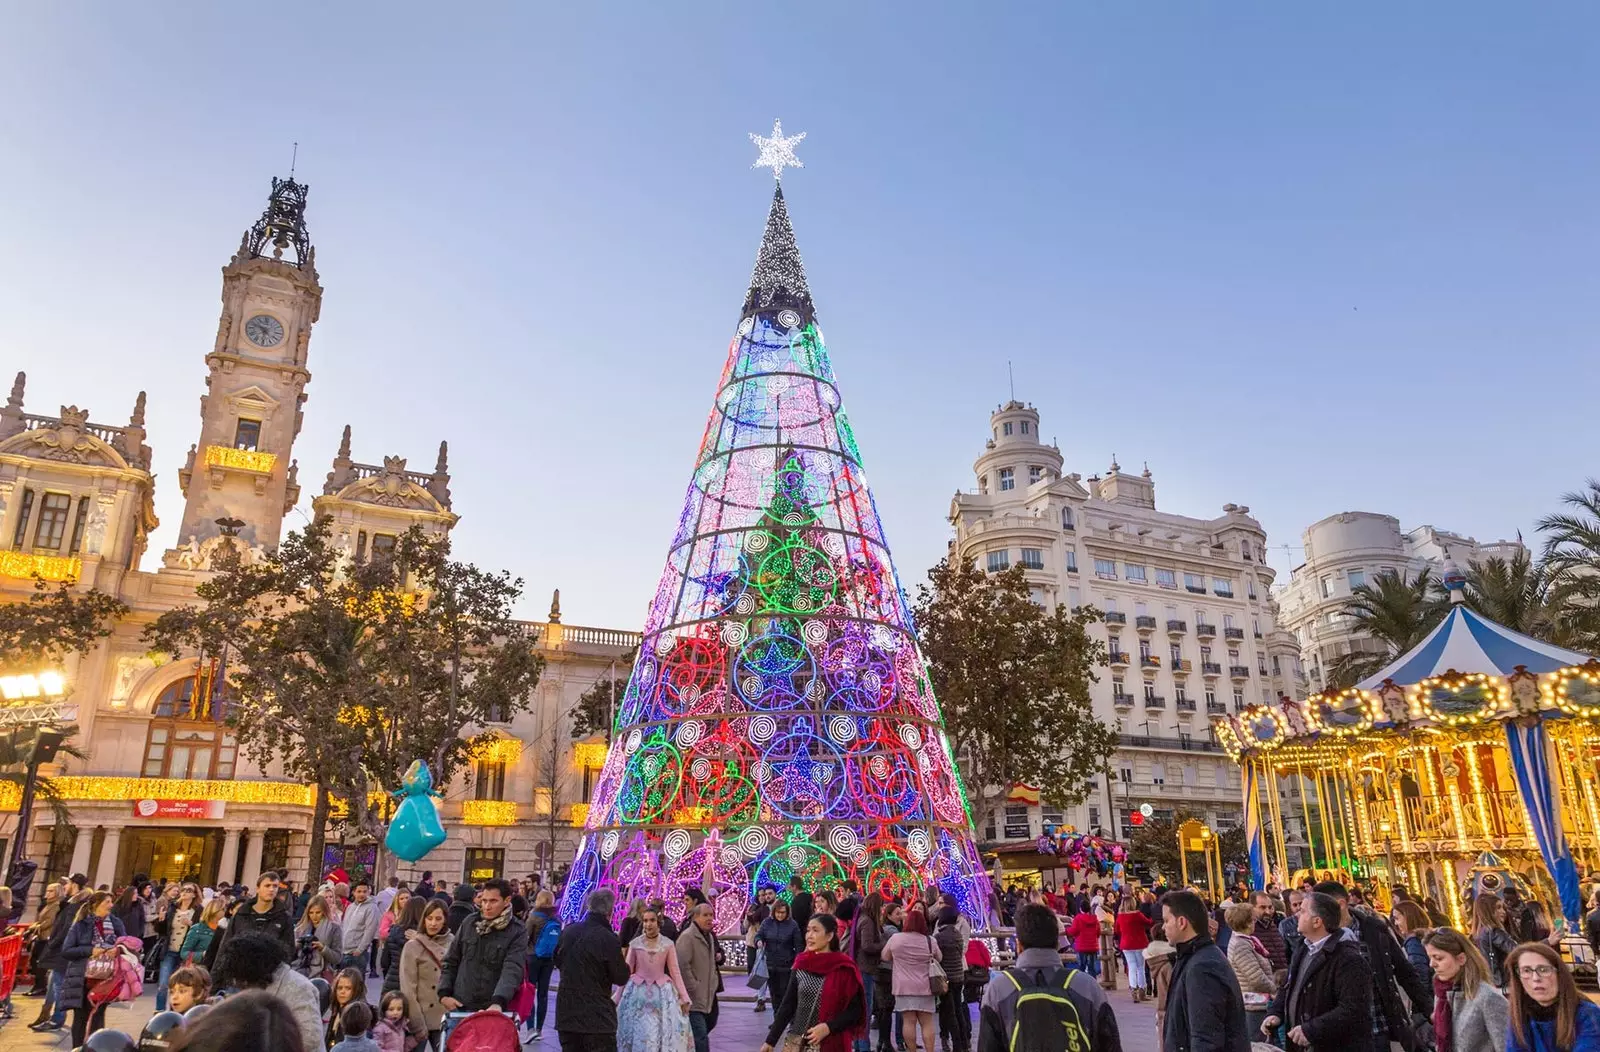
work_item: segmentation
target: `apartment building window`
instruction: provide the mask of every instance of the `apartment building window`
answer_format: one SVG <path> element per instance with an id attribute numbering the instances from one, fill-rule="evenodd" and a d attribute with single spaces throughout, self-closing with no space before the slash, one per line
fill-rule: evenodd
<path id="1" fill-rule="evenodd" d="M 1023 548 L 1021 552 L 1021 564 L 1025 569 L 1042 570 L 1044 566 L 1041 549 Z"/>
<path id="2" fill-rule="evenodd" d="M 1069 587 L 1068 592 L 1069 600 L 1069 608 L 1074 610 L 1081 607 L 1081 590 L 1076 587 Z M 1069 569 L 1075 571 L 1076 567 L 1074 562 L 1071 558 L 1071 553 L 1069 553 Z"/>
<path id="3" fill-rule="evenodd" d="M 1151 651 L 1151 645 L 1149 640 L 1141 639 L 1139 645 L 1139 655 L 1142 660 L 1147 660 L 1152 656 Z"/>
<path id="4" fill-rule="evenodd" d="M 1252 546 L 1250 541 L 1243 539 L 1240 543 L 1240 547 L 1242 558 L 1246 561 L 1252 561 Z"/>
<path id="5" fill-rule="evenodd" d="M 52 551 L 59 550 L 64 537 L 66 525 L 71 509 L 71 499 L 70 494 L 47 492 L 41 502 L 40 515 L 34 539 L 34 549 Z"/>
<path id="6" fill-rule="evenodd" d="M 979 494 L 981 495 L 989 493 L 989 483 L 988 474 L 979 476 L 978 480 L 979 486 Z"/>
<path id="7" fill-rule="evenodd" d="M 1247 592 L 1249 599 L 1253 600 L 1257 599 L 1256 585 L 1255 578 L 1247 578 Z"/>
<path id="8" fill-rule="evenodd" d="M 1095 561 L 1095 572 L 1097 577 L 1103 579 L 1116 580 L 1116 570 L 1115 561 L 1110 559 L 1101 559 L 1097 558 Z"/>
<path id="9" fill-rule="evenodd" d="M 1112 684 L 1114 696 L 1121 696 L 1125 694 L 1125 682 L 1123 678 L 1119 677 L 1112 677 Z"/>
<path id="10" fill-rule="evenodd" d="M 1002 491 L 1008 491 L 1013 490 L 1015 485 L 1014 474 L 1014 470 L 1010 468 L 1000 468 L 998 473 L 999 479 L 999 489 Z"/>
<path id="11" fill-rule="evenodd" d="M 21 549 L 24 541 L 34 501 L 34 491 L 30 488 L 24 488 L 21 497 L 21 502 L 17 524 L 13 539 L 13 548 Z"/>
<path id="12" fill-rule="evenodd" d="M 1204 699 L 1208 709 L 1216 705 L 1216 695 L 1214 689 L 1206 689 L 1204 692 Z"/>
<path id="13" fill-rule="evenodd" d="M 1176 702 L 1182 703 L 1187 700 L 1186 695 L 1186 690 L 1182 685 L 1174 687 L 1174 694 Z"/>
<path id="14" fill-rule="evenodd" d="M 1206 590 L 1203 578 L 1200 574 L 1184 573 L 1184 582 L 1186 590 L 1192 593 L 1200 594 L 1204 594 Z"/>
<path id="15" fill-rule="evenodd" d="M 474 764 L 474 800 L 504 800 L 506 763 L 498 761 L 477 760 Z"/>
<path id="16" fill-rule="evenodd" d="M 152 705 L 152 720 L 147 731 L 147 741 L 141 773 L 145 777 L 162 777 L 186 779 L 233 779 L 238 746 L 236 736 L 217 723 L 226 710 L 221 704 L 213 709 L 196 697 L 196 676 L 188 676 L 167 686 Z"/>
<path id="17" fill-rule="evenodd" d="M 504 869 L 504 848 L 468 848 L 464 865 L 464 880 L 469 883 L 476 883 L 501 877 Z"/>
<path id="18" fill-rule="evenodd" d="M 1029 484 L 1031 485 L 1041 481 L 1043 474 L 1043 467 L 1039 465 L 1028 465 Z"/>
<path id="19" fill-rule="evenodd" d="M 1021 421 L 1020 428 L 1021 434 L 1025 435 L 1030 433 L 1030 422 L 1026 421 Z"/>
<path id="20" fill-rule="evenodd" d="M 234 449 L 253 451 L 258 449 L 261 429 L 261 421 L 242 418 L 237 421 Z"/>
<path id="21" fill-rule="evenodd" d="M 1174 570 L 1168 569 L 1157 568 L 1155 572 L 1155 578 L 1157 586 L 1163 588 L 1172 589 L 1176 589 L 1176 575 Z"/>
<path id="22" fill-rule="evenodd" d="M 1213 578 L 1213 590 L 1216 595 L 1230 598 L 1234 595 L 1232 582 L 1230 579 L 1222 578 Z"/>
<path id="23" fill-rule="evenodd" d="M 68 553 L 77 554 L 81 549 L 91 497 L 86 496 L 80 498 L 74 522 Z"/>
<path id="24" fill-rule="evenodd" d="M 1144 698 L 1147 703 L 1153 701 L 1155 697 L 1155 688 L 1153 684 L 1146 683 L 1144 687 Z"/>
<path id="25" fill-rule="evenodd" d="M 375 561 L 382 559 L 387 560 L 392 558 L 397 544 L 397 539 L 395 535 L 374 533 L 371 538 L 371 545 L 370 550 L 371 558 Z"/>
<path id="26" fill-rule="evenodd" d="M 1031 835 L 1028 809 L 1027 805 L 1019 805 L 1007 804 L 1004 811 L 1004 838 L 1009 839 L 1024 839 Z"/>
<path id="27" fill-rule="evenodd" d="M 1013 434 L 1013 424 L 1010 422 L 1006 422 L 1002 424 L 1003 434 L 1009 436 Z"/>
<path id="28" fill-rule="evenodd" d="M 1240 653 L 1238 649 L 1234 648 L 1230 648 L 1228 651 L 1229 660 L 1231 665 L 1237 665 L 1239 662 Z"/>
<path id="29" fill-rule="evenodd" d="M 1066 553 L 1066 570 L 1070 573 L 1077 573 L 1078 569 L 1075 550 L 1069 549 Z"/>
<path id="30" fill-rule="evenodd" d="M 1258 655 L 1258 672 L 1263 676 L 1267 674 L 1266 659 L 1264 655 Z"/>
<path id="31" fill-rule="evenodd" d="M 1172 667 L 1176 669 L 1181 661 L 1181 646 L 1175 643 L 1170 645 L 1170 652 Z"/>
<path id="32" fill-rule="evenodd" d="M 1245 704 L 1244 699 L 1244 694 L 1242 689 L 1235 689 L 1233 692 L 1233 703 L 1236 711 L 1242 710 Z"/>
<path id="33" fill-rule="evenodd" d="M 1323 576 L 1320 580 L 1321 594 L 1324 599 L 1333 597 L 1333 578 L 1330 576 Z"/>
<path id="34" fill-rule="evenodd" d="M 1060 808 L 1048 805 L 1044 805 L 1041 809 L 1041 821 L 1056 826 L 1060 826 L 1065 824 L 1065 818 L 1064 814 Z"/>
<path id="35" fill-rule="evenodd" d="M 1088 808 L 1088 820 L 1091 830 L 1099 826 L 1101 821 L 1100 814 L 1100 808 L 1096 805 L 1090 805 Z"/>
<path id="36" fill-rule="evenodd" d="M 1253 636 L 1258 639 L 1262 637 L 1262 631 L 1259 618 L 1252 618 Z"/>
<path id="37" fill-rule="evenodd" d="M 1223 619 L 1223 626 L 1226 631 L 1235 628 L 1233 615 L 1228 614 L 1224 614 Z"/>
<path id="38" fill-rule="evenodd" d="M 1062 528 L 1065 530 L 1075 530 L 1075 525 L 1073 511 L 1071 507 L 1063 507 L 1061 510 L 1061 516 Z"/>
<path id="39" fill-rule="evenodd" d="M 1347 571 L 1347 584 L 1352 592 L 1356 589 L 1365 585 L 1365 578 L 1364 571 L 1359 569 L 1356 569 Z"/>
<path id="40" fill-rule="evenodd" d="M 1203 645 L 1200 648 L 1201 659 L 1203 663 L 1210 663 L 1212 656 L 1212 647 Z"/>
<path id="41" fill-rule="evenodd" d="M 1123 767 L 1119 769 L 1120 781 L 1125 785 L 1133 783 L 1133 769 L 1130 767 Z"/>
<path id="42" fill-rule="evenodd" d="M 1162 786 L 1165 784 L 1165 775 L 1166 773 L 1164 764 L 1158 762 L 1152 764 L 1151 771 L 1151 781 L 1153 785 Z"/>
<path id="43" fill-rule="evenodd" d="M 1124 564 L 1125 576 L 1127 580 L 1145 584 L 1147 580 L 1146 573 L 1146 568 L 1142 565 Z"/>
<path id="44" fill-rule="evenodd" d="M 987 555 L 987 570 L 992 573 L 1002 572 L 1009 569 L 1009 550 L 991 551 Z"/>

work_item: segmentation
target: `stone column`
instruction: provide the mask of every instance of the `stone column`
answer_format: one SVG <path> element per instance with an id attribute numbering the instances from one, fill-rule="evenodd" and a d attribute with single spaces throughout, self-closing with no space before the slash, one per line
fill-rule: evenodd
<path id="1" fill-rule="evenodd" d="M 85 874 L 89 864 L 95 827 L 81 826 L 78 830 L 71 859 L 68 875 L 75 874 Z"/>
<path id="2" fill-rule="evenodd" d="M 114 886 L 122 829 L 116 826 L 106 828 L 95 873 L 92 882 L 95 887 L 103 885 Z"/>
<path id="3" fill-rule="evenodd" d="M 252 829 L 250 833 L 245 852 L 243 870 L 241 878 L 244 883 L 253 887 L 255 881 L 261 872 L 265 830 L 258 830 Z"/>
<path id="4" fill-rule="evenodd" d="M 221 851 L 217 878 L 219 882 L 232 883 L 237 866 L 239 841 L 241 830 L 236 827 L 227 827 Z"/>

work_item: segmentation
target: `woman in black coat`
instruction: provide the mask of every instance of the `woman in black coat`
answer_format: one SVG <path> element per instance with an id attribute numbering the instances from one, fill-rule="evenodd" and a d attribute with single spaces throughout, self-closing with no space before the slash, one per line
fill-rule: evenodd
<path id="1" fill-rule="evenodd" d="M 88 1002 L 87 966 L 90 960 L 115 950 L 116 940 L 127 934 L 121 919 L 112 913 L 112 900 L 109 893 L 96 892 L 81 906 L 62 946 L 61 957 L 67 962 L 59 1006 L 73 1008 L 72 1043 L 74 1047 L 81 1046 L 89 1035 L 103 1027 L 106 1004 L 92 1009 Z"/>
<path id="2" fill-rule="evenodd" d="M 782 1004 L 792 975 L 793 962 L 803 946 L 801 929 L 790 916 L 789 903 L 777 898 L 772 904 L 770 915 L 760 923 L 756 936 L 756 945 L 764 949 L 768 974 L 768 986 L 775 1008 Z"/>
<path id="3" fill-rule="evenodd" d="M 399 920 L 393 922 L 384 943 L 386 968 L 382 993 L 400 989 L 400 960 L 410 933 L 419 929 L 423 912 L 430 901 L 420 896 L 413 896 L 407 901 Z"/>

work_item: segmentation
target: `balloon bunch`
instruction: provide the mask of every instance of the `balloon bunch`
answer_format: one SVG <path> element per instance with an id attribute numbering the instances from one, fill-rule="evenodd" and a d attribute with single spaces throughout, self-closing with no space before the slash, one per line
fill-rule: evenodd
<path id="1" fill-rule="evenodd" d="M 1126 850 L 1121 844 L 1099 837 L 1077 833 L 1071 830 L 1058 830 L 1051 822 L 1044 826 L 1044 835 L 1038 839 L 1037 849 L 1040 854 L 1053 855 L 1065 860 L 1072 869 L 1087 871 L 1091 870 L 1102 876 L 1113 871 L 1113 867 L 1128 861 Z"/>

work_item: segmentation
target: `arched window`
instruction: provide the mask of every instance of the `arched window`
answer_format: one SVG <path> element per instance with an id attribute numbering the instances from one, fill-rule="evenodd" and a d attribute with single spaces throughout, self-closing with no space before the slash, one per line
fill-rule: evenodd
<path id="1" fill-rule="evenodd" d="M 192 675 L 167 685 L 153 704 L 141 774 L 145 777 L 163 777 L 183 779 L 231 779 L 234 775 L 237 753 L 237 737 L 220 722 L 226 710 L 225 698 L 218 698 L 207 705 L 209 680 Z"/>

